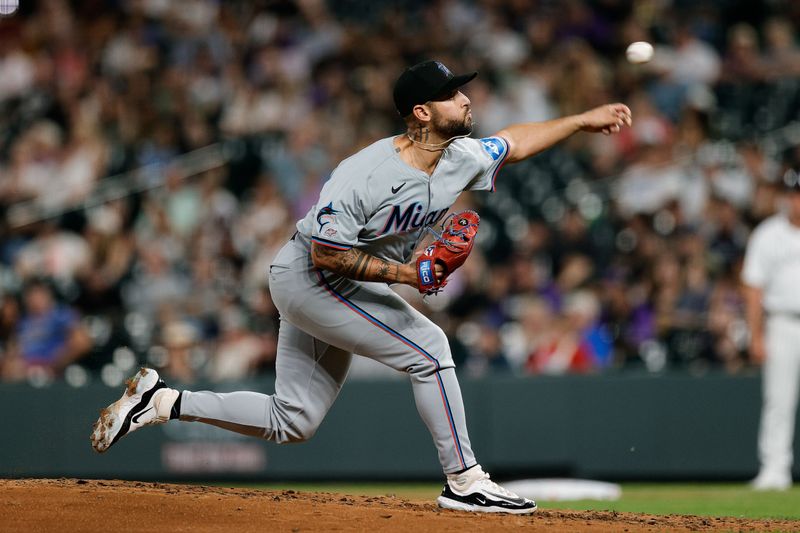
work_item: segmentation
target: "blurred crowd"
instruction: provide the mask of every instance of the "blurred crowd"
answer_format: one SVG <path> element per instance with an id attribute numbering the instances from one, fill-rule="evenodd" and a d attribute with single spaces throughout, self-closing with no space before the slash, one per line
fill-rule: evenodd
<path id="1" fill-rule="evenodd" d="M 404 128 L 390 98 L 394 81 L 405 65 L 436 57 L 456 71 L 479 70 L 480 76 L 466 87 L 477 122 L 475 136 L 489 135 L 512 122 L 545 120 L 616 100 L 631 106 L 635 125 L 616 136 L 580 134 L 554 149 L 501 171 L 495 194 L 464 194 L 462 203 L 477 208 L 482 218 L 478 247 L 442 294 L 423 300 L 406 287 L 397 290 L 448 331 L 460 373 L 565 374 L 636 369 L 739 372 L 747 367 L 747 332 L 739 286 L 740 264 L 751 228 L 780 207 L 777 177 L 800 162 L 796 121 L 800 112 L 800 6 L 792 1 L 459 0 L 221 1 L 209 0 L 46 0 L 24 3 L 15 15 L 0 20 L 0 377 L 43 384 L 62 376 L 79 385 L 99 374 L 107 383 L 118 381 L 136 364 L 152 364 L 179 381 L 243 379 L 274 368 L 278 322 L 267 284 L 267 266 L 312 204 L 335 164 L 358 149 Z M 209 146 L 219 147 L 220 161 L 199 171 L 188 171 L 181 156 Z M 623 59 L 626 44 L 642 39 L 656 44 L 652 62 L 634 66 Z M 105 183 L 112 183 L 122 192 L 95 202 Z M 24 213 L 24 225 L 9 214 Z"/>

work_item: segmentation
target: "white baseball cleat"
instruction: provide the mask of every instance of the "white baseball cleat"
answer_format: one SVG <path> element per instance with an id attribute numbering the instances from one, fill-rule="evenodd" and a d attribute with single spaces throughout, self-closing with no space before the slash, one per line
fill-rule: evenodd
<path id="1" fill-rule="evenodd" d="M 458 475 L 449 475 L 442 492 L 437 501 L 439 506 L 448 509 L 476 512 L 508 513 L 515 514 L 529 514 L 535 512 L 537 508 L 535 501 L 520 497 L 491 481 L 489 475 L 483 471 L 479 464 Z"/>
<path id="2" fill-rule="evenodd" d="M 169 421 L 171 408 L 180 394 L 177 390 L 168 388 L 155 370 L 142 367 L 134 376 L 126 381 L 126 388 L 121 398 L 102 410 L 98 419 L 94 424 L 91 439 L 92 446 L 98 453 L 103 453 L 125 435 L 144 426 L 163 423 Z"/>

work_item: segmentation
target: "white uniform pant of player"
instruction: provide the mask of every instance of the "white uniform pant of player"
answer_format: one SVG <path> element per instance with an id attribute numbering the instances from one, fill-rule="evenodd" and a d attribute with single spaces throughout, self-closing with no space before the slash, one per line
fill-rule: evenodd
<path id="1" fill-rule="evenodd" d="M 763 370 L 763 400 L 758 444 L 761 472 L 791 478 L 793 440 L 800 381 L 800 318 L 788 315 L 775 314 L 769 317 L 766 324 L 766 359 Z"/>
<path id="2" fill-rule="evenodd" d="M 312 266 L 307 246 L 297 238 L 284 246 L 275 259 L 270 271 L 270 288 L 273 300 L 281 315 L 276 364 L 275 395 L 268 395 L 252 392 L 215 393 L 206 391 L 182 393 L 181 420 L 197 420 L 241 433 L 256 436 L 280 443 L 304 441 L 313 435 L 335 400 L 346 378 L 353 353 L 370 357 L 410 376 L 417 408 L 433 437 L 444 473 L 453 473 L 476 465 L 467 433 L 463 404 L 446 335 L 441 329 L 412 307 L 384 284 L 357 282 L 319 271 Z"/>

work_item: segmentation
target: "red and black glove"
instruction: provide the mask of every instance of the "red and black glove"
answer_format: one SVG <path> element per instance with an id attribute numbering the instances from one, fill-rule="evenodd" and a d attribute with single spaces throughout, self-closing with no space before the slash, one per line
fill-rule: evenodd
<path id="1" fill-rule="evenodd" d="M 447 284 L 447 277 L 464 263 L 471 252 L 478 229 L 480 218 L 478 214 L 471 210 L 466 210 L 450 216 L 443 225 L 443 230 L 441 234 L 434 232 L 437 238 L 418 258 L 416 264 L 419 292 L 425 294 L 432 294 L 437 293 Z M 435 265 L 440 265 L 442 269 L 441 275 L 437 276 Z"/>

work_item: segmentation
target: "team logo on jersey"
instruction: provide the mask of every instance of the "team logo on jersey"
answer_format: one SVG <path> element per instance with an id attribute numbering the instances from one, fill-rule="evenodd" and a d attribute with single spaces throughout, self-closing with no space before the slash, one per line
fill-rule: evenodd
<path id="1" fill-rule="evenodd" d="M 491 137 L 487 138 L 479 139 L 484 149 L 495 161 L 502 156 L 505 150 L 505 146 L 499 138 L 495 137 Z"/>
<path id="2" fill-rule="evenodd" d="M 425 214 L 423 211 L 423 205 L 419 202 L 413 202 L 407 206 L 393 205 L 385 224 L 379 235 L 396 232 L 400 233 L 418 229 L 423 226 L 429 226 L 439 221 L 448 211 L 449 207 L 439 210 L 435 210 Z"/>
<path id="3" fill-rule="evenodd" d="M 317 222 L 319 225 L 319 231 L 321 232 L 324 226 L 330 223 L 335 222 L 336 218 L 336 214 L 340 212 L 332 207 L 332 201 L 326 206 L 322 207 L 319 211 L 316 218 Z"/>

